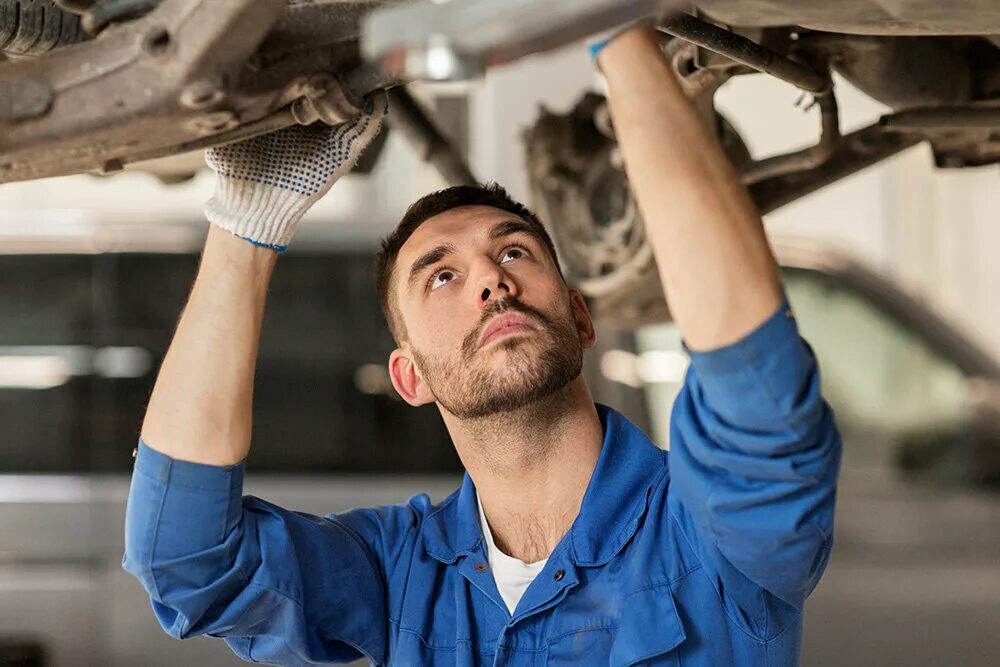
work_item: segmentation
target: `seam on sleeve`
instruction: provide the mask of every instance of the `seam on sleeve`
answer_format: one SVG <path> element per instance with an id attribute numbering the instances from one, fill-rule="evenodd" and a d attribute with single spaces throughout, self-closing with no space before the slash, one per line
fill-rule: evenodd
<path id="1" fill-rule="evenodd" d="M 169 475 L 172 470 L 172 466 L 168 468 L 168 476 L 167 483 L 161 482 L 150 477 L 146 476 L 157 484 L 163 486 L 155 516 L 153 532 L 149 549 L 149 561 L 147 565 L 150 576 L 150 580 L 156 595 L 156 599 L 162 602 L 163 600 L 153 566 L 153 562 L 157 546 L 161 521 L 167 493 L 169 490 Z"/>
<path id="2" fill-rule="evenodd" d="M 204 492 L 215 493 L 223 491 L 217 488 L 208 488 L 171 480 L 168 476 L 168 481 L 164 482 L 136 467 L 133 470 L 133 474 L 137 474 L 161 484 L 170 485 L 168 486 L 190 489 Z M 169 473 L 172 477 L 173 467 L 173 461 L 169 465 Z"/>
<path id="3" fill-rule="evenodd" d="M 253 647 L 254 641 L 256 637 L 252 635 L 248 637 L 247 653 L 248 661 L 259 665 L 258 661 L 253 658 Z"/>

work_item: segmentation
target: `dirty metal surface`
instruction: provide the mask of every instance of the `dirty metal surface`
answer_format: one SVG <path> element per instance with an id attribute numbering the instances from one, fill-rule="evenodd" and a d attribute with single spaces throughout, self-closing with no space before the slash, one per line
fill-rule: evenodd
<path id="1" fill-rule="evenodd" d="M 981 35 L 1000 34 L 1000 4 L 994 0 L 852 0 L 839 0 L 835 2 L 791 0 L 697 0 L 694 4 L 713 18 L 731 25 L 758 27 L 795 25 L 822 31 L 875 35 Z"/>
<path id="2" fill-rule="evenodd" d="M 314 84 L 316 75 L 336 76 L 360 65 L 357 42 L 360 20 L 378 3 L 266 0 L 166 0 L 143 18 L 107 27 L 97 39 L 63 47 L 41 57 L 0 63 L 0 183 L 90 171 L 109 172 L 137 159 L 173 154 L 200 142 L 256 123 L 263 129 L 274 129 L 266 119 L 304 96 L 322 97 L 333 92 Z M 318 109 L 329 110 L 330 104 L 317 104 Z M 365 83 L 378 82 L 370 77 L 361 77 Z"/>

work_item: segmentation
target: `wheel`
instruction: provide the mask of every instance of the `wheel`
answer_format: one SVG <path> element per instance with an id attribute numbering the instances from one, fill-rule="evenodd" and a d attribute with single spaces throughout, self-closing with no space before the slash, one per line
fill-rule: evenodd
<path id="1" fill-rule="evenodd" d="M 39 55 L 61 46 L 84 40 L 87 36 L 80 26 L 80 18 L 76 15 L 62 10 L 51 0 L 0 0 L 0 53 L 13 57 L 19 57 Z"/>
<path id="2" fill-rule="evenodd" d="M 625 174 L 604 97 L 587 92 L 567 114 L 558 114 L 542 109 L 536 122 L 524 135 L 533 205 L 551 233 L 567 278 L 588 300 L 592 315 L 598 320 L 612 322 L 617 328 L 626 329 L 667 319 L 667 312 L 645 228 Z M 722 115 L 710 108 L 714 118 L 714 130 L 725 153 L 737 169 L 751 161 L 750 153 L 737 131 Z"/>

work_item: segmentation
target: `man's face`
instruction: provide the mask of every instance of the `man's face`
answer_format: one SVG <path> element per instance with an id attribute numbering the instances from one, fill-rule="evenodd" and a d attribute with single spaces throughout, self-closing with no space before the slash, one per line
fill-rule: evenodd
<path id="1" fill-rule="evenodd" d="M 405 339 L 390 359 L 390 371 L 397 390 L 413 406 L 435 401 L 456 417 L 471 419 L 513 410 L 555 393 L 581 374 L 583 348 L 593 345 L 593 328 L 581 296 L 567 288 L 542 240 L 534 236 L 520 217 L 489 206 L 469 206 L 449 210 L 422 223 L 398 252 L 392 284 L 399 318 L 405 329 Z"/>

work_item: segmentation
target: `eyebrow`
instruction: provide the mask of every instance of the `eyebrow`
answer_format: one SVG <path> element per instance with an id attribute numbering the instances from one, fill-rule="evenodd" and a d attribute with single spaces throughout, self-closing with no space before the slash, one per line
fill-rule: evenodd
<path id="1" fill-rule="evenodd" d="M 407 284 L 407 290 L 411 292 L 419 277 L 420 273 L 428 267 L 433 265 L 445 258 L 447 256 L 456 252 L 456 247 L 450 243 L 437 246 L 425 253 L 414 262 L 411 267 Z"/>
<path id="2" fill-rule="evenodd" d="M 518 219 L 510 219 L 498 224 L 497 224 L 490 230 L 489 237 L 492 240 L 519 233 L 523 233 L 534 237 L 540 240 L 540 236 L 534 228 L 525 221 Z"/>
<path id="3" fill-rule="evenodd" d="M 437 246 L 420 256 L 411 266 L 407 283 L 407 291 L 412 291 L 422 272 L 427 268 L 437 263 L 457 250 L 454 244 L 448 243 Z M 542 240 L 536 229 L 523 220 L 517 219 L 509 219 L 493 226 L 489 233 L 489 239 L 495 240 L 518 233 L 526 234 L 541 242 Z"/>

